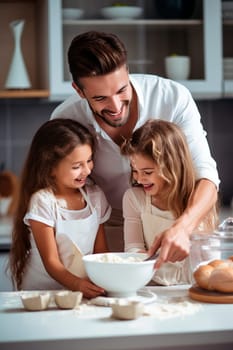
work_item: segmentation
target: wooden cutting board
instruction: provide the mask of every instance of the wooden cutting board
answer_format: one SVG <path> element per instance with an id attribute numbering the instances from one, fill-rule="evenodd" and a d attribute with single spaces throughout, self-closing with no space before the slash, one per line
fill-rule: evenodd
<path id="1" fill-rule="evenodd" d="M 205 290 L 194 285 L 189 290 L 189 297 L 195 300 L 203 302 L 214 303 L 233 303 L 233 293 L 223 293 Z"/>

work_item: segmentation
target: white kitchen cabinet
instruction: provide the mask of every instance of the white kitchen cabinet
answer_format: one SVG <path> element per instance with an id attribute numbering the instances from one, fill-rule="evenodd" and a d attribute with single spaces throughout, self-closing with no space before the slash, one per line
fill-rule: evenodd
<path id="1" fill-rule="evenodd" d="M 228 55 L 229 46 L 229 39 L 233 33 L 233 21 L 225 21 L 222 27 L 221 8 L 221 0 L 196 0 L 196 8 L 191 19 L 183 20 L 168 20 L 159 18 L 154 5 L 157 0 L 128 0 L 127 3 L 144 7 L 144 15 L 141 19 L 129 20 L 107 20 L 101 17 L 100 8 L 113 4 L 111 0 L 99 0 L 95 2 L 88 0 L 16 0 L 12 1 L 2 0 L 0 4 L 0 60 L 2 69 L 0 71 L 0 98 L 31 97 L 41 97 L 45 98 L 49 96 L 51 100 L 62 100 L 74 92 L 71 86 L 71 77 L 69 73 L 67 61 L 67 51 L 72 38 L 79 33 L 89 30 L 100 30 L 113 32 L 120 36 L 127 46 L 130 71 L 137 73 L 150 73 L 165 76 L 164 58 L 173 53 L 191 56 L 191 72 L 189 80 L 181 81 L 189 89 L 195 98 L 214 98 L 232 94 L 233 88 L 233 81 L 223 81 L 222 66 L 222 46 L 224 46 L 224 56 Z M 32 82 L 32 89 L 24 90 L 4 90 L 4 84 L 13 48 L 13 42 L 9 27 L 10 21 L 23 17 L 26 22 L 22 40 L 22 47 L 30 78 Z M 62 9 L 66 7 L 78 7 L 84 9 L 84 16 L 81 20 L 70 21 L 62 19 Z"/>
<path id="2" fill-rule="evenodd" d="M 61 100 L 75 92 L 71 86 L 71 77 L 69 73 L 67 61 L 67 51 L 73 37 L 79 33 L 89 30 L 99 30 L 113 32 L 120 36 L 127 46 L 130 71 L 136 73 L 150 73 L 165 76 L 164 63 L 164 58 L 172 53 L 191 56 L 191 73 L 189 79 L 181 82 L 189 89 L 195 98 L 217 98 L 222 96 L 222 33 L 221 10 L 221 0 L 197 0 L 197 6 L 193 18 L 185 20 L 169 20 L 156 17 L 156 12 L 152 12 L 154 0 L 140 1 L 134 1 L 133 3 L 144 7 L 145 14 L 143 18 L 131 20 L 108 20 L 100 17 L 100 9 L 105 6 L 111 5 L 113 1 L 101 0 L 96 3 L 93 9 L 93 2 L 89 0 L 74 1 L 70 0 L 48 0 L 48 82 L 51 100 Z M 84 17 L 79 20 L 62 20 L 62 11 L 63 7 L 78 7 L 84 9 Z"/>
<path id="3" fill-rule="evenodd" d="M 223 28 L 222 33 L 223 31 L 223 58 L 229 58 L 233 61 L 233 47 L 232 43 L 233 37 L 233 18 L 229 19 L 223 19 L 222 24 Z M 230 73 L 228 69 L 228 71 L 230 76 L 229 78 L 225 77 L 224 79 L 223 86 L 223 96 L 232 98 L 233 96 L 233 77 L 232 79 L 233 73 L 233 64 L 232 62 Z"/>

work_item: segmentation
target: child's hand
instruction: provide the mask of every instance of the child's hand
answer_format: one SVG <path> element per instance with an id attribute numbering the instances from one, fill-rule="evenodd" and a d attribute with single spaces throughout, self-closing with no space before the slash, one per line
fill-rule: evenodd
<path id="1" fill-rule="evenodd" d="M 156 269 L 160 268 L 163 263 L 168 261 L 172 262 L 181 261 L 187 257 L 189 253 L 189 245 L 190 247 L 189 237 L 184 229 L 175 223 L 171 227 L 156 236 L 152 245 L 149 250 L 149 254 L 151 255 L 159 249 L 160 249 L 159 256 L 155 264 Z"/>
<path id="2" fill-rule="evenodd" d="M 97 286 L 88 280 L 83 278 L 78 278 L 78 281 L 75 286 L 75 289 L 81 292 L 82 292 L 84 297 L 90 299 L 90 298 L 94 298 L 98 296 L 103 295 L 105 294 L 105 290 L 102 288 Z"/>

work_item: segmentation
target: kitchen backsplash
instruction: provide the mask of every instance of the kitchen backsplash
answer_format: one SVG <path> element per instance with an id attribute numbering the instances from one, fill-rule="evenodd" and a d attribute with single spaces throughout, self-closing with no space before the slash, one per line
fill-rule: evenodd
<path id="1" fill-rule="evenodd" d="M 19 175 L 29 146 L 32 138 L 35 132 L 41 124 L 48 120 L 52 111 L 60 103 L 50 102 L 46 100 L 32 99 L 2 99 L 0 102 L 0 166 L 12 171 Z M 233 196 L 233 136 L 233 99 L 223 99 L 219 100 L 206 100 L 196 101 L 202 117 L 202 122 L 206 131 L 212 154 L 217 162 L 219 173 L 221 179 L 220 190 L 220 199 L 222 205 L 229 205 Z"/>

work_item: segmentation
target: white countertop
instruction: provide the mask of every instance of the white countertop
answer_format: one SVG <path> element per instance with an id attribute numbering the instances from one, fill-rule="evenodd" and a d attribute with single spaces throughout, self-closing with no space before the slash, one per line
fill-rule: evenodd
<path id="1" fill-rule="evenodd" d="M 233 348 L 233 304 L 215 304 L 196 302 L 188 298 L 188 286 L 176 286 L 172 287 L 147 287 L 145 288 L 157 294 L 157 299 L 151 303 L 144 304 L 147 310 L 156 310 L 157 305 L 176 305 L 181 302 L 181 312 L 155 312 L 149 315 L 144 315 L 135 320 L 124 321 L 111 318 L 111 307 L 82 305 L 80 310 L 60 310 L 53 306 L 44 311 L 30 312 L 25 310 L 22 305 L 19 292 L 0 292 L 0 349 L 25 349 L 61 350 L 68 349 L 92 350 L 143 349 L 180 349 L 203 349 L 202 344 L 205 350 L 214 349 L 228 350 Z"/>

